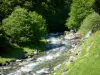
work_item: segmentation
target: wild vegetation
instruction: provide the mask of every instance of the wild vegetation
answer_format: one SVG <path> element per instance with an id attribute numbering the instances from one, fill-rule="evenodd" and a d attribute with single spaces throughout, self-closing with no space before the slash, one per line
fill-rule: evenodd
<path id="1" fill-rule="evenodd" d="M 43 19 L 41 15 L 39 15 L 35 12 L 26 12 L 28 11 L 23 8 L 18 7 L 16 8 L 15 9 L 9 17 L 3 20 L 2 25 L 3 25 L 2 27 L 6 34 L 8 35 L 10 40 L 12 41 L 19 42 L 38 42 L 41 38 L 41 37 L 45 35 L 46 31 L 46 23 L 45 19 Z"/>
<path id="2" fill-rule="evenodd" d="M 83 39 L 84 41 L 85 42 L 82 41 L 80 45 L 81 49 L 81 54 L 78 59 L 74 64 L 69 64 L 71 65 L 67 66 L 64 64 L 62 64 L 60 68 L 54 72 L 58 75 L 60 75 L 62 74 L 62 70 L 67 72 L 67 75 L 100 75 L 100 69 L 99 64 L 100 58 L 99 60 L 100 53 L 99 55 L 100 45 L 100 1 L 98 0 L 0 0 L 0 64 L 4 64 L 9 61 L 19 59 L 24 57 L 25 53 L 30 54 L 31 54 L 36 50 L 42 51 L 45 50 L 46 43 L 45 36 L 47 33 L 54 32 L 63 32 L 66 30 L 73 30 L 78 32 L 81 37 L 79 38 L 83 38 L 89 31 L 91 31 L 91 35 L 87 39 Z"/>
<path id="3" fill-rule="evenodd" d="M 82 36 L 86 35 L 89 31 L 94 32 L 98 31 L 99 29 L 100 31 L 100 15 L 94 12 L 94 13 L 91 14 L 86 17 L 81 25 L 80 30 L 79 28 L 79 32 L 81 35 Z"/>
<path id="4" fill-rule="evenodd" d="M 82 53 L 80 57 L 76 62 L 74 65 L 68 73 L 67 75 L 95 75 L 93 74 L 99 75 L 100 73 L 99 69 L 100 70 L 99 62 L 100 62 L 99 58 L 100 56 L 100 30 L 96 32 L 92 35 L 92 36 L 85 40 L 84 46 L 82 46 Z"/>
<path id="5" fill-rule="evenodd" d="M 69 10 L 71 10 L 69 14 L 70 17 L 69 17 L 67 21 L 66 26 L 68 26 L 69 29 L 78 30 L 81 24 L 81 23 L 85 17 L 94 11 L 93 9 L 95 0 L 73 0 L 73 3 L 71 5 L 71 9 Z"/>

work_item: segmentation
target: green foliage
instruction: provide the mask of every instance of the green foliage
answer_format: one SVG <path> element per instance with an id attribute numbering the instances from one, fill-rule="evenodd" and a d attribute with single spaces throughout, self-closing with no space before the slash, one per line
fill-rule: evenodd
<path id="1" fill-rule="evenodd" d="M 46 28 L 47 28 L 46 24 L 46 20 L 40 15 L 35 12 L 30 12 L 29 14 L 29 18 L 28 21 L 29 19 L 30 28 L 29 33 L 30 31 L 30 39 L 36 42 L 40 40 L 46 33 Z"/>
<path id="2" fill-rule="evenodd" d="M 42 18 L 43 17 L 39 15 L 35 12 L 32 12 L 28 13 L 26 9 L 18 7 L 16 8 L 15 9 L 9 17 L 3 20 L 3 27 L 2 27 L 7 35 L 9 36 L 11 41 L 17 42 L 21 41 L 22 42 L 34 42 L 39 41 L 41 37 L 45 34 L 46 30 L 46 21 Z"/>
<path id="3" fill-rule="evenodd" d="M 70 8 L 70 7 L 72 0 L 26 0 L 28 1 L 24 0 L 0 0 L 0 5 L 1 3 L 0 8 L 0 14 L 1 12 L 0 17 L 1 18 L 3 19 L 9 16 L 14 10 L 15 7 L 19 6 L 28 10 L 29 11 L 35 11 L 39 14 L 41 14 L 45 19 L 46 17 L 46 21 L 48 25 L 48 31 L 64 31 L 65 27 L 64 23 L 65 24 L 67 17 L 68 19 L 68 15 Z"/>
<path id="4" fill-rule="evenodd" d="M 67 21 L 66 26 L 68 26 L 69 29 L 74 29 L 78 30 L 79 26 L 80 28 L 81 23 L 86 16 L 92 12 L 93 12 L 93 9 L 95 0 L 73 0 L 73 2 L 71 6 L 71 10 L 69 14 L 70 17 L 69 17 Z"/>
<path id="5" fill-rule="evenodd" d="M 81 25 L 80 30 L 79 28 L 79 32 L 82 36 L 86 34 L 87 32 L 88 34 L 88 31 L 92 30 L 90 31 L 94 32 L 98 30 L 100 30 L 100 15 L 94 12 L 94 13 L 91 14 L 86 17 Z"/>
<path id="6" fill-rule="evenodd" d="M 73 0 L 49 0 L 46 2 L 42 3 L 41 8 L 40 9 L 36 9 L 36 11 L 39 11 L 37 12 L 41 14 L 46 18 L 48 26 L 48 31 L 52 32 L 55 31 L 55 32 L 58 31 L 64 31 L 65 29 L 65 25 L 64 25 L 66 21 L 67 17 L 68 19 L 69 8 L 70 10 L 70 5 L 72 1 Z"/>
<path id="7" fill-rule="evenodd" d="M 6 34 L 11 37 L 10 39 L 14 41 L 19 41 L 19 40 L 23 41 L 27 40 L 26 41 L 30 39 L 26 36 L 28 33 L 27 34 L 28 30 L 28 23 L 27 25 L 28 18 L 27 20 L 28 16 L 27 17 L 28 13 L 27 10 L 17 7 L 12 13 L 9 17 L 3 20 L 3 28 Z M 24 38 L 24 40 L 21 39 Z"/>

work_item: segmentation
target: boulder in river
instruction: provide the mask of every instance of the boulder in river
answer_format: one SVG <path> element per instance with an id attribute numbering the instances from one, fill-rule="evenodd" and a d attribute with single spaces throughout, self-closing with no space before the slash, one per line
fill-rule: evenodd
<path id="1" fill-rule="evenodd" d="M 72 33 L 71 34 L 65 35 L 64 39 L 69 40 L 76 38 L 75 37 Z"/>

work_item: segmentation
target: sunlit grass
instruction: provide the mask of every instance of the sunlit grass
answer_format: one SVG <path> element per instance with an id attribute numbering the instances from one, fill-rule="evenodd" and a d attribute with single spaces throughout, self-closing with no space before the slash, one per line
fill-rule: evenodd
<path id="1" fill-rule="evenodd" d="M 69 71 L 67 75 L 100 75 L 100 31 L 97 32 L 91 36 L 91 37 L 86 40 L 84 46 L 82 48 L 82 52 L 81 56 L 77 61 L 70 71 Z"/>

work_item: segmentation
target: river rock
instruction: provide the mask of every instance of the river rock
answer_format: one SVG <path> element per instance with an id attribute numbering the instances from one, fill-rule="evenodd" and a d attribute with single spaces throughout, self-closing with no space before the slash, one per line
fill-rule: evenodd
<path id="1" fill-rule="evenodd" d="M 23 60 L 18 60 L 17 58 L 16 62 L 21 62 Z"/>
<path id="2" fill-rule="evenodd" d="M 37 55 L 38 53 L 38 51 L 36 51 L 32 54 Z"/>
<path id="3" fill-rule="evenodd" d="M 69 64 L 70 66 L 70 61 L 68 61 L 64 64 L 68 66 Z"/>
<path id="4" fill-rule="evenodd" d="M 64 31 L 64 35 L 68 35 L 69 32 L 68 31 Z"/>
<path id="5" fill-rule="evenodd" d="M 73 48 L 69 50 L 69 53 L 72 54 L 75 52 Z"/>
<path id="6" fill-rule="evenodd" d="M 46 68 L 36 71 L 36 74 L 40 75 L 49 74 L 49 68 Z"/>
<path id="7" fill-rule="evenodd" d="M 12 68 L 7 66 L 2 68 L 4 69 L 5 70 Z"/>
<path id="8" fill-rule="evenodd" d="M 81 48 L 78 48 L 76 54 L 76 55 L 80 55 L 81 53 Z"/>
<path id="9" fill-rule="evenodd" d="M 71 34 L 66 34 L 64 37 L 64 39 L 68 40 L 77 39 L 79 38 L 79 33 L 69 33 Z"/>
<path id="10" fill-rule="evenodd" d="M 32 58 L 29 58 L 25 61 L 32 61 Z"/>
<path id="11" fill-rule="evenodd" d="M 72 48 L 75 48 L 76 46 L 76 44 L 74 44 L 73 43 Z"/>
<path id="12" fill-rule="evenodd" d="M 80 34 L 77 32 L 76 34 L 75 32 L 76 39 L 79 38 L 80 38 Z"/>
<path id="13" fill-rule="evenodd" d="M 65 34 L 64 39 L 69 40 L 74 38 L 74 36 L 71 32 L 71 34 L 66 35 Z"/>
<path id="14" fill-rule="evenodd" d="M 72 56 L 70 56 L 69 61 L 72 62 L 76 61 L 76 57 Z"/>

